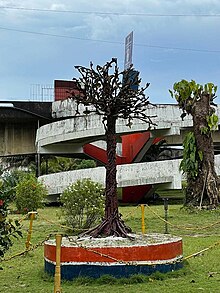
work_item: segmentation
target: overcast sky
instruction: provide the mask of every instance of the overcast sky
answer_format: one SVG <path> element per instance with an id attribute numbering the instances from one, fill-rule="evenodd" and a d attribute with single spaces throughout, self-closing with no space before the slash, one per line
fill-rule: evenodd
<path id="1" fill-rule="evenodd" d="M 54 79 L 71 79 L 78 76 L 75 65 L 89 66 L 90 60 L 96 65 L 102 65 L 113 57 L 117 57 L 121 70 L 124 66 L 124 44 L 125 38 L 132 30 L 134 34 L 133 65 L 140 73 L 143 83 L 150 82 L 150 88 L 146 91 L 153 103 L 175 103 L 167 91 L 172 88 L 173 83 L 182 79 L 195 80 L 199 83 L 214 82 L 219 88 L 220 97 L 220 35 L 219 31 L 220 19 L 220 0 L 92 0 L 26 0 L 0 0 L 0 100 L 33 100 L 33 85 L 53 85 Z"/>

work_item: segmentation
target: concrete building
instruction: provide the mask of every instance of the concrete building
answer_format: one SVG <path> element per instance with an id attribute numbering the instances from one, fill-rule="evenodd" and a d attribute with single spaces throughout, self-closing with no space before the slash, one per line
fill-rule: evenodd
<path id="1" fill-rule="evenodd" d="M 171 160 L 141 163 L 141 160 L 149 147 L 159 138 L 165 138 L 169 145 L 181 145 L 185 134 L 192 128 L 192 120 L 190 116 L 185 117 L 184 121 L 180 118 L 181 112 L 177 105 L 158 105 L 154 106 L 149 106 L 146 110 L 146 114 L 152 117 L 155 126 L 149 130 L 149 125 L 139 120 L 134 119 L 131 129 L 126 125 L 126 121 L 122 119 L 118 119 L 116 129 L 118 139 L 117 172 L 117 177 L 118 187 L 122 187 L 122 201 L 127 202 L 138 202 L 145 196 L 150 194 L 155 187 L 162 186 L 165 188 L 181 189 L 182 178 L 179 168 L 180 160 Z M 75 102 L 65 96 L 64 98 L 57 96 L 52 106 L 52 112 L 53 118 L 58 120 L 49 124 L 40 127 L 37 132 L 36 143 L 38 153 L 42 155 L 52 154 L 67 155 L 86 155 L 105 164 L 106 160 L 105 145 L 105 131 L 102 121 L 102 117 L 96 114 L 84 114 L 90 110 L 94 110 L 81 107 L 77 109 Z M 103 183 L 105 182 L 105 172 L 104 167 L 98 167 L 94 169 L 79 170 L 41 176 L 39 179 L 45 182 L 51 195 L 59 195 L 70 184 L 74 182 L 78 179 L 87 178 Z M 220 138 L 220 131 L 214 133 L 214 141 L 219 144 Z M 60 83 L 62 87 L 66 83 Z M 76 116 L 76 111 L 80 112 Z M 220 107 L 217 111 L 219 114 Z"/>
<path id="2" fill-rule="evenodd" d="M 38 157 L 38 165 L 42 156 L 54 155 L 61 156 L 92 158 L 99 162 L 99 165 L 105 165 L 106 160 L 105 143 L 105 131 L 102 122 L 102 117 L 95 114 L 84 114 L 89 110 L 81 106 L 78 110 L 74 101 L 68 98 L 69 90 L 76 90 L 74 81 L 55 81 L 54 98 L 53 102 L 7 102 L 1 102 L 0 115 L 0 156 L 23 155 L 32 155 Z M 192 128 L 192 120 L 190 116 L 185 117 L 184 121 L 180 118 L 181 112 L 177 105 L 157 105 L 146 108 L 147 115 L 151 116 L 155 125 L 149 130 L 149 125 L 141 121 L 134 119 L 132 127 L 128 127 L 125 120 L 119 119 L 116 126 L 118 144 L 117 149 L 117 177 L 118 187 L 122 187 L 122 201 L 127 202 L 137 202 L 150 193 L 158 186 L 165 188 L 181 189 L 182 176 L 179 170 L 180 160 L 169 160 L 150 162 L 142 162 L 143 157 L 151 145 L 157 143 L 159 138 L 165 138 L 169 146 L 181 146 L 185 134 Z M 88 177 L 103 184 L 105 180 L 105 171 L 103 166 L 91 169 L 78 170 L 45 175 L 39 177 L 47 186 L 51 197 L 59 195 L 68 185 L 79 179 Z M 217 149 L 220 140 L 220 131 L 216 131 L 213 137 Z M 218 166 L 219 157 L 216 157 L 216 171 L 220 174 Z M 220 107 L 217 107 L 217 114 L 219 115 Z M 80 113 L 76 116 L 76 108 Z"/>

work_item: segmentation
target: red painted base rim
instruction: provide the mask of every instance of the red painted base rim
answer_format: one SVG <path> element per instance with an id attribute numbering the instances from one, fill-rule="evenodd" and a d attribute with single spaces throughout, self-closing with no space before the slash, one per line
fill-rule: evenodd
<path id="1" fill-rule="evenodd" d="M 125 239 L 121 239 L 117 237 L 103 240 L 96 238 L 95 239 L 91 238 L 79 239 L 72 237 L 69 239 L 63 237 L 61 249 L 61 263 L 111 263 L 136 262 L 140 263 L 155 262 L 169 262 L 177 258 L 181 258 L 183 253 L 182 246 L 182 238 L 172 236 L 165 234 L 149 234 L 145 235 L 135 235 L 135 241 Z M 49 240 L 45 242 L 44 249 L 44 256 L 47 261 L 53 263 L 56 261 L 56 248 L 54 240 Z"/>

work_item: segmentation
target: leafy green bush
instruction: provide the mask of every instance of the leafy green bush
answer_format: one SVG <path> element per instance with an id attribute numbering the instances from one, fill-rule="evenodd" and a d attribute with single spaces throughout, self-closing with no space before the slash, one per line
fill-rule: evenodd
<path id="1" fill-rule="evenodd" d="M 203 154 L 202 152 L 197 150 L 196 140 L 195 135 L 193 132 L 189 132 L 185 137 L 183 143 L 184 150 L 183 151 L 183 158 L 180 164 L 180 169 L 184 172 L 182 173 L 186 174 L 188 179 L 195 179 L 198 175 L 199 170 L 199 166 L 203 159 Z"/>
<path id="2" fill-rule="evenodd" d="M 37 178 L 32 175 L 30 176 L 25 177 L 17 184 L 16 189 L 16 194 L 15 203 L 17 208 L 19 212 L 24 213 L 26 213 L 30 211 L 35 211 L 39 208 L 43 207 L 43 202 L 46 197 L 48 194 L 46 187 L 42 183 L 37 181 Z"/>
<path id="3" fill-rule="evenodd" d="M 12 238 L 18 238 L 18 236 L 22 236 L 22 232 L 20 230 L 20 224 L 18 221 L 18 220 L 13 221 L 9 219 L 8 221 L 6 217 L 5 216 L 5 210 L 0 205 L 0 257 L 1 259 L 4 255 L 4 254 L 13 244 Z M 3 214 L 2 212 L 3 209 Z"/>
<path id="4" fill-rule="evenodd" d="M 4 190 L 4 196 L 8 198 L 6 199 L 9 201 L 13 201 L 15 198 L 16 190 L 16 186 L 20 180 L 21 180 L 25 177 L 30 176 L 26 171 L 24 171 L 16 169 L 14 169 L 6 171 L 1 175 L 2 183 L 0 186 L 0 190 Z"/>
<path id="5" fill-rule="evenodd" d="M 20 230 L 20 224 L 17 220 L 13 221 L 12 220 L 7 218 L 8 212 L 8 205 L 10 201 L 10 196 L 7 191 L 7 190 L 4 189 L 4 182 L 1 178 L 0 185 L 0 260 L 4 255 L 4 253 L 13 245 L 12 238 L 17 238 L 18 236 L 22 236 L 22 234 Z"/>
<path id="6" fill-rule="evenodd" d="M 63 204 L 63 211 L 67 225 L 72 227 L 75 229 L 85 229 L 89 228 L 93 226 L 99 222 L 104 213 L 104 188 L 100 183 L 94 182 L 90 179 L 86 178 L 81 180 L 76 181 L 76 183 L 72 184 L 65 189 L 61 196 L 61 201 Z"/>

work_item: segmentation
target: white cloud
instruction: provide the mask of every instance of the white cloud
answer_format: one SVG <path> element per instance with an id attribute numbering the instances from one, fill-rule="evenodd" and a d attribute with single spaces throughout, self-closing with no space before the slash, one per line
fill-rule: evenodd
<path id="1" fill-rule="evenodd" d="M 62 0 L 18 0 L 2 0 L 0 4 L 0 27 L 12 28 L 23 30 L 76 37 L 72 39 L 59 38 L 28 34 L 4 30 L 0 30 L 0 60 L 1 64 L 0 71 L 1 76 L 7 71 L 8 80 L 5 76 L 4 84 L 1 83 L 1 88 L 8 83 L 10 86 L 10 76 L 14 77 L 16 83 L 16 74 L 20 83 L 26 79 L 28 83 L 24 87 L 33 79 L 32 83 L 38 79 L 45 79 L 46 84 L 55 76 L 61 77 L 69 74 L 71 79 L 72 69 L 75 64 L 88 65 L 90 60 L 101 64 L 113 56 L 119 58 L 119 64 L 123 66 L 124 45 L 107 43 L 82 41 L 78 39 L 92 39 L 124 42 L 126 35 L 133 30 L 135 43 L 165 47 L 196 48 L 201 49 L 220 50 L 220 36 L 218 30 L 220 18 L 202 17 L 155 17 L 123 15 L 104 15 L 96 12 L 128 13 L 169 14 L 220 14 L 220 0 L 125 0 L 121 1 L 115 0 L 82 0 L 78 1 Z M 207 54 L 147 47 L 135 46 L 133 57 L 135 64 L 142 73 L 143 79 L 159 83 L 161 87 L 154 84 L 151 88 L 157 88 L 157 94 L 167 84 L 179 77 L 194 77 L 205 81 L 207 70 L 201 70 L 201 65 L 209 71 L 208 77 L 215 79 L 220 75 L 217 65 L 220 60 L 220 54 Z M 32 11 L 27 11 L 20 9 L 3 9 L 2 6 L 8 6 L 33 9 L 69 10 L 81 12 L 94 12 L 93 14 L 85 13 L 67 13 Z M 14 90 L 8 86 L 8 91 Z"/>

